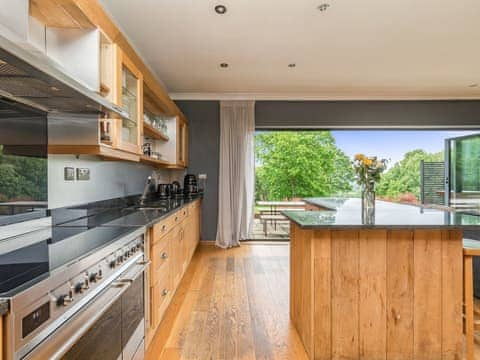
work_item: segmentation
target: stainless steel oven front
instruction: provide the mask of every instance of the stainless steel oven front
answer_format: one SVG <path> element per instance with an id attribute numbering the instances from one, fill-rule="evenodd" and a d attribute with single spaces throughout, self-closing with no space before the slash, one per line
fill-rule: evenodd
<path id="1" fill-rule="evenodd" d="M 104 360 L 131 359 L 142 359 L 144 351 L 145 319 L 145 301 L 146 277 L 149 262 L 145 256 L 145 229 L 139 229 L 83 258 L 56 269 L 44 280 L 9 298 L 1 298 L 8 301 L 9 309 L 4 318 L 5 335 L 4 340 L 5 349 L 4 354 L 6 360 L 35 359 L 100 359 Z"/>
<path id="2" fill-rule="evenodd" d="M 144 275 L 146 263 L 140 261 L 135 263 L 105 289 L 92 301 L 54 332 L 25 357 L 25 359 L 82 359 L 115 360 L 119 359 L 130 360 L 144 359 L 144 341 L 145 329 L 144 310 L 145 306 L 144 291 Z"/>

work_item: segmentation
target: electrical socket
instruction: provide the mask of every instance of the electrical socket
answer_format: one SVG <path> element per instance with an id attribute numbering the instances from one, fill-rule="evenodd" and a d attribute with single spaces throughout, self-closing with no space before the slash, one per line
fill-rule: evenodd
<path id="1" fill-rule="evenodd" d="M 90 180 L 90 169 L 88 168 L 77 168 L 77 180 L 81 180 L 85 181 Z"/>
<path id="2" fill-rule="evenodd" d="M 75 168 L 71 167 L 65 167 L 64 170 L 64 180 L 67 181 L 74 181 L 75 179 Z"/>
<path id="3" fill-rule="evenodd" d="M 199 174 L 198 177 L 200 180 L 206 180 L 207 178 L 207 174 Z"/>

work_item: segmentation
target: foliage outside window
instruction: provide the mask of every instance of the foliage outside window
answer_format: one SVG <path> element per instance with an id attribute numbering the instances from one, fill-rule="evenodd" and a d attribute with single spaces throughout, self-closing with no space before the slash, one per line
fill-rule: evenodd
<path id="1" fill-rule="evenodd" d="M 350 160 L 343 151 L 336 146 L 334 138 L 329 131 L 276 131 L 272 132 L 259 132 L 256 136 L 256 200 L 275 200 L 292 199 L 305 197 L 339 195 L 351 192 L 354 179 L 354 175 Z"/>
<path id="2" fill-rule="evenodd" d="M 3 145 L 0 145 L 0 202 L 15 201 L 47 201 L 47 158 L 10 155 L 4 154 L 4 150 Z"/>
<path id="3" fill-rule="evenodd" d="M 310 197 L 351 196 L 360 196 L 360 188 L 355 182 L 354 172 L 349 157 L 336 145 L 334 137 L 329 131 L 266 131 L 256 133 L 256 200 L 287 200 Z M 421 181 L 420 176 L 420 165 L 422 160 L 428 162 L 445 161 L 443 152 L 429 153 L 421 149 L 416 149 L 406 153 L 401 161 L 390 165 L 376 186 L 376 191 L 378 198 L 399 201 L 417 202 L 420 198 Z M 388 157 L 388 148 L 384 154 L 377 154 L 383 157 Z M 480 169 L 479 165 L 475 164 L 475 169 Z M 480 181 L 480 176 L 476 175 L 476 180 Z M 478 149 L 480 154 L 480 139 Z"/>

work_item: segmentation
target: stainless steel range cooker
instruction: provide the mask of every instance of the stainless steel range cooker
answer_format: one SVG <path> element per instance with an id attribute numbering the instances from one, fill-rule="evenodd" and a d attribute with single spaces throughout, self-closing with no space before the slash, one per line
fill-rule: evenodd
<path id="1" fill-rule="evenodd" d="M 145 275 L 148 264 L 144 256 L 145 228 L 117 227 L 96 227 L 88 230 L 80 229 L 76 235 L 74 228 L 70 229 L 73 235 L 56 239 L 49 234 L 40 238 L 33 233 L 13 241 L 0 242 L 0 298 L 8 307 L 4 319 L 5 339 L 5 354 L 7 359 L 142 359 L 144 354 Z"/>

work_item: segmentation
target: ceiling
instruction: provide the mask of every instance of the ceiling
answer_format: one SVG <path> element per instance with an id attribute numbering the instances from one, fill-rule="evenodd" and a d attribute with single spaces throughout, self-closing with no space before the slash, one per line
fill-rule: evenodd
<path id="1" fill-rule="evenodd" d="M 329 8 L 323 12 L 317 9 L 325 0 L 173 0 L 100 0 L 174 98 L 181 99 L 213 99 L 236 98 L 261 99 L 437 99 L 459 99 L 480 98 L 480 1 L 476 0 L 395 0 L 328 0 Z M 218 3 L 227 6 L 227 14 L 219 15 L 213 10 Z M 229 63 L 228 69 L 219 67 L 222 62 Z"/>

